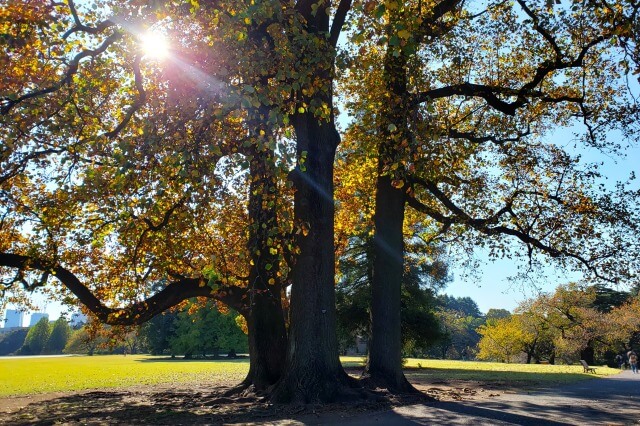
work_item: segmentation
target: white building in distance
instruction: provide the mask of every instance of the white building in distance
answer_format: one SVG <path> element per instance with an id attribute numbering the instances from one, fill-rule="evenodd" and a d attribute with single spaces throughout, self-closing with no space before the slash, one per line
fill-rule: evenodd
<path id="1" fill-rule="evenodd" d="M 18 328 L 23 327 L 23 321 L 24 315 L 22 311 L 10 309 L 6 311 L 5 319 L 3 323 L 4 328 Z"/>
<path id="2" fill-rule="evenodd" d="M 43 318 L 49 318 L 49 314 L 42 312 L 36 312 L 31 314 L 30 323 L 29 327 L 33 326 Z"/>

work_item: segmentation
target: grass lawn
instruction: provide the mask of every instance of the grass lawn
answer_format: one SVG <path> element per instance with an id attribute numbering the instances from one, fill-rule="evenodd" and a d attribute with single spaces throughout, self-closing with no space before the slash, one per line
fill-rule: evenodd
<path id="1" fill-rule="evenodd" d="M 410 381 L 425 381 L 434 383 L 440 380 L 461 380 L 482 382 L 486 384 L 503 384 L 507 383 L 520 387 L 542 387 L 553 386 L 571 383 L 592 378 L 612 375 L 620 373 L 618 369 L 600 366 L 595 366 L 597 374 L 584 374 L 582 365 L 563 365 L 503 363 L 468 361 L 418 359 L 408 358 L 405 364 L 405 373 Z M 343 365 L 348 366 L 361 366 L 365 360 L 361 357 L 342 357 Z"/>
<path id="2" fill-rule="evenodd" d="M 0 359 L 0 396 L 18 395 L 66 391 L 77 391 L 87 389 L 112 388 L 169 383 L 185 383 L 200 382 L 234 384 L 238 383 L 246 376 L 249 366 L 249 359 L 225 360 L 187 360 L 137 355 L 130 356 L 114 355 L 104 356 L 82 356 L 60 357 L 24 358 L 17 357 Z"/>
<path id="3" fill-rule="evenodd" d="M 0 397 L 4 396 L 108 388 L 121 388 L 139 385 L 200 383 L 232 385 L 241 381 L 247 375 L 249 364 L 248 359 L 228 360 L 172 360 L 165 357 L 112 355 L 108 356 L 87 356 L 24 358 L 17 357 L 0 359 Z M 408 380 L 435 382 L 439 380 L 468 380 L 488 383 L 508 383 L 523 387 L 552 386 L 592 378 L 594 374 L 583 374 L 581 366 L 567 366 L 508 364 L 462 361 L 408 359 L 406 364 Z M 362 366 L 363 357 L 341 357 L 345 366 Z M 597 377 L 616 374 L 618 370 L 605 367 L 597 367 Z"/>

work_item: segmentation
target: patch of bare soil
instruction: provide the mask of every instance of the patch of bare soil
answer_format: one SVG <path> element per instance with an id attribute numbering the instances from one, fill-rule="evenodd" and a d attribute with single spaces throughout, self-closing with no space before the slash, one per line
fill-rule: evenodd
<path id="1" fill-rule="evenodd" d="M 328 415 L 337 421 L 368 412 L 380 412 L 394 407 L 422 402 L 426 399 L 445 401 L 454 401 L 485 398 L 497 395 L 495 390 L 483 388 L 478 382 L 440 381 L 434 382 L 413 382 L 423 395 L 411 396 L 396 396 L 380 391 L 371 398 L 344 403 L 296 406 L 272 404 L 254 394 L 237 395 L 232 397 L 224 396 L 231 386 L 221 386 L 214 388 L 200 384 L 188 387 L 167 386 L 139 387 L 111 390 L 107 389 L 81 392 L 44 394 L 0 399 L 0 425 L 92 425 L 119 424 L 188 425 L 250 423 L 290 425 L 302 424 L 297 419 L 322 414 L 324 419 Z"/>

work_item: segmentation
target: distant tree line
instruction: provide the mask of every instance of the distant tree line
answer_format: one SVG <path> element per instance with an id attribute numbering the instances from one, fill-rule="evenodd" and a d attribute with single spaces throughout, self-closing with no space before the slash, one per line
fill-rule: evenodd
<path id="1" fill-rule="evenodd" d="M 194 299 L 184 304 L 180 309 L 160 314 L 141 326 L 107 326 L 90 317 L 89 322 L 73 334 L 65 350 L 66 353 L 83 353 L 91 355 L 95 353 L 147 353 L 158 355 L 185 356 L 183 358 L 214 357 L 222 355 L 235 356 L 240 353 L 248 353 L 248 340 L 246 334 L 246 329 L 237 312 L 214 306 L 214 302 L 201 302 Z"/>
<path id="2" fill-rule="evenodd" d="M 182 355 L 186 358 L 211 356 L 218 356 L 224 354 L 234 356 L 238 353 L 248 353 L 248 341 L 246 333 L 246 325 L 242 317 L 235 311 L 214 308 L 215 302 L 209 301 L 203 304 L 191 301 L 185 308 L 177 312 L 166 312 L 155 317 L 141 327 L 141 333 L 144 337 L 147 349 L 151 354 L 158 355 L 163 354 Z"/>
<path id="3" fill-rule="evenodd" d="M 490 309 L 485 315 L 480 311 L 475 301 L 469 297 L 455 297 L 445 294 L 438 294 L 450 280 L 446 263 L 438 253 L 431 252 L 431 261 L 419 260 L 419 256 L 406 256 L 402 287 L 401 319 L 402 325 L 402 356 L 407 357 L 420 357 L 450 359 L 476 359 L 502 362 L 571 363 L 584 359 L 591 364 L 612 364 L 616 354 L 640 347 L 640 300 L 637 286 L 628 292 L 612 289 L 602 285 L 585 285 L 573 283 L 559 286 L 555 292 L 522 302 L 513 313 L 505 309 Z M 338 334 L 341 354 L 358 354 L 367 352 L 365 346 L 371 336 L 370 307 L 371 290 L 369 284 L 371 276 L 370 246 L 360 240 L 350 243 L 340 264 L 341 275 L 337 287 Z"/>
<path id="4" fill-rule="evenodd" d="M 536 298 L 522 302 L 512 315 L 489 320 L 478 329 L 480 336 L 478 358 L 503 362 L 546 362 L 553 364 L 559 361 L 569 364 L 583 358 L 590 364 L 608 363 L 613 366 L 615 354 L 638 348 L 640 343 L 640 301 L 636 289 L 629 293 L 611 289 L 603 286 L 582 286 L 575 283 L 560 286 L 551 294 L 544 294 Z"/>
<path id="5" fill-rule="evenodd" d="M 246 333 L 246 325 L 236 312 L 213 306 L 213 302 L 200 302 L 194 299 L 189 301 L 180 309 L 163 313 L 141 326 L 107 326 L 91 317 L 87 323 L 74 330 L 64 316 L 51 323 L 45 317 L 27 330 L 16 330 L 0 335 L 0 355 L 78 354 L 137 353 L 165 354 L 189 358 L 225 355 L 233 356 L 248 352 L 248 341 Z"/>
<path id="6" fill-rule="evenodd" d="M 468 360 L 476 359 L 502 362 L 571 363 L 583 358 L 591 364 L 606 363 L 613 365 L 615 354 L 640 348 L 640 299 L 637 288 L 624 292 L 601 286 L 586 286 L 574 283 L 559 286 L 555 292 L 522 302 L 512 313 L 505 309 L 491 309 L 484 315 L 472 298 L 437 294 L 449 280 L 446 262 L 411 262 L 403 278 L 402 307 L 403 356 Z M 64 316 L 51 323 L 45 318 L 27 330 L 16 330 L 0 335 L 0 355 L 16 354 L 25 355 L 72 353 L 148 353 L 159 355 L 183 356 L 187 358 L 229 355 L 248 352 L 247 327 L 243 317 L 213 302 L 191 299 L 179 309 L 162 313 L 140 327 L 106 326 L 93 319 L 74 331 Z M 354 256 L 342 267 L 345 272 L 337 289 L 338 321 L 341 353 L 355 352 L 357 342 L 367 343 L 370 333 L 368 302 L 370 295 L 366 279 L 367 269 L 365 252 L 360 256 Z"/>
<path id="7" fill-rule="evenodd" d="M 33 326 L 29 328 L 24 341 L 17 353 L 21 355 L 60 354 L 62 353 L 68 341 L 72 331 L 68 321 L 64 316 L 62 316 L 52 323 L 50 323 L 47 317 L 42 318 Z"/>

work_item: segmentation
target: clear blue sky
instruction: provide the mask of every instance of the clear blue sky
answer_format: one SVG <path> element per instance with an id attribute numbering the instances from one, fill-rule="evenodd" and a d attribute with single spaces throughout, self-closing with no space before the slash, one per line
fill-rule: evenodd
<path id="1" fill-rule="evenodd" d="M 580 275 L 574 274 L 568 274 L 563 270 L 554 267 L 550 260 L 549 267 L 543 271 L 545 276 L 538 277 L 534 282 L 522 282 L 512 279 L 517 272 L 516 264 L 509 260 L 489 261 L 486 255 L 480 251 L 475 254 L 483 264 L 474 271 L 478 279 L 465 278 L 465 269 L 453 267 L 454 280 L 443 292 L 458 297 L 468 296 L 476 301 L 481 311 L 485 312 L 491 308 L 501 308 L 512 310 L 523 300 L 535 296 L 539 291 L 548 292 L 552 291 L 559 285 L 580 279 Z M 640 146 L 635 145 L 627 151 L 627 157 L 623 159 L 609 157 L 594 149 L 585 149 L 580 152 L 585 162 L 604 162 L 601 171 L 606 178 L 605 183 L 612 188 L 616 181 L 626 181 L 633 170 L 640 176 Z M 564 129 L 548 137 L 547 141 L 553 141 L 573 153 L 569 148 L 574 146 L 573 142 L 575 138 L 570 129 Z M 635 188 L 640 188 L 640 182 L 636 180 Z"/>

